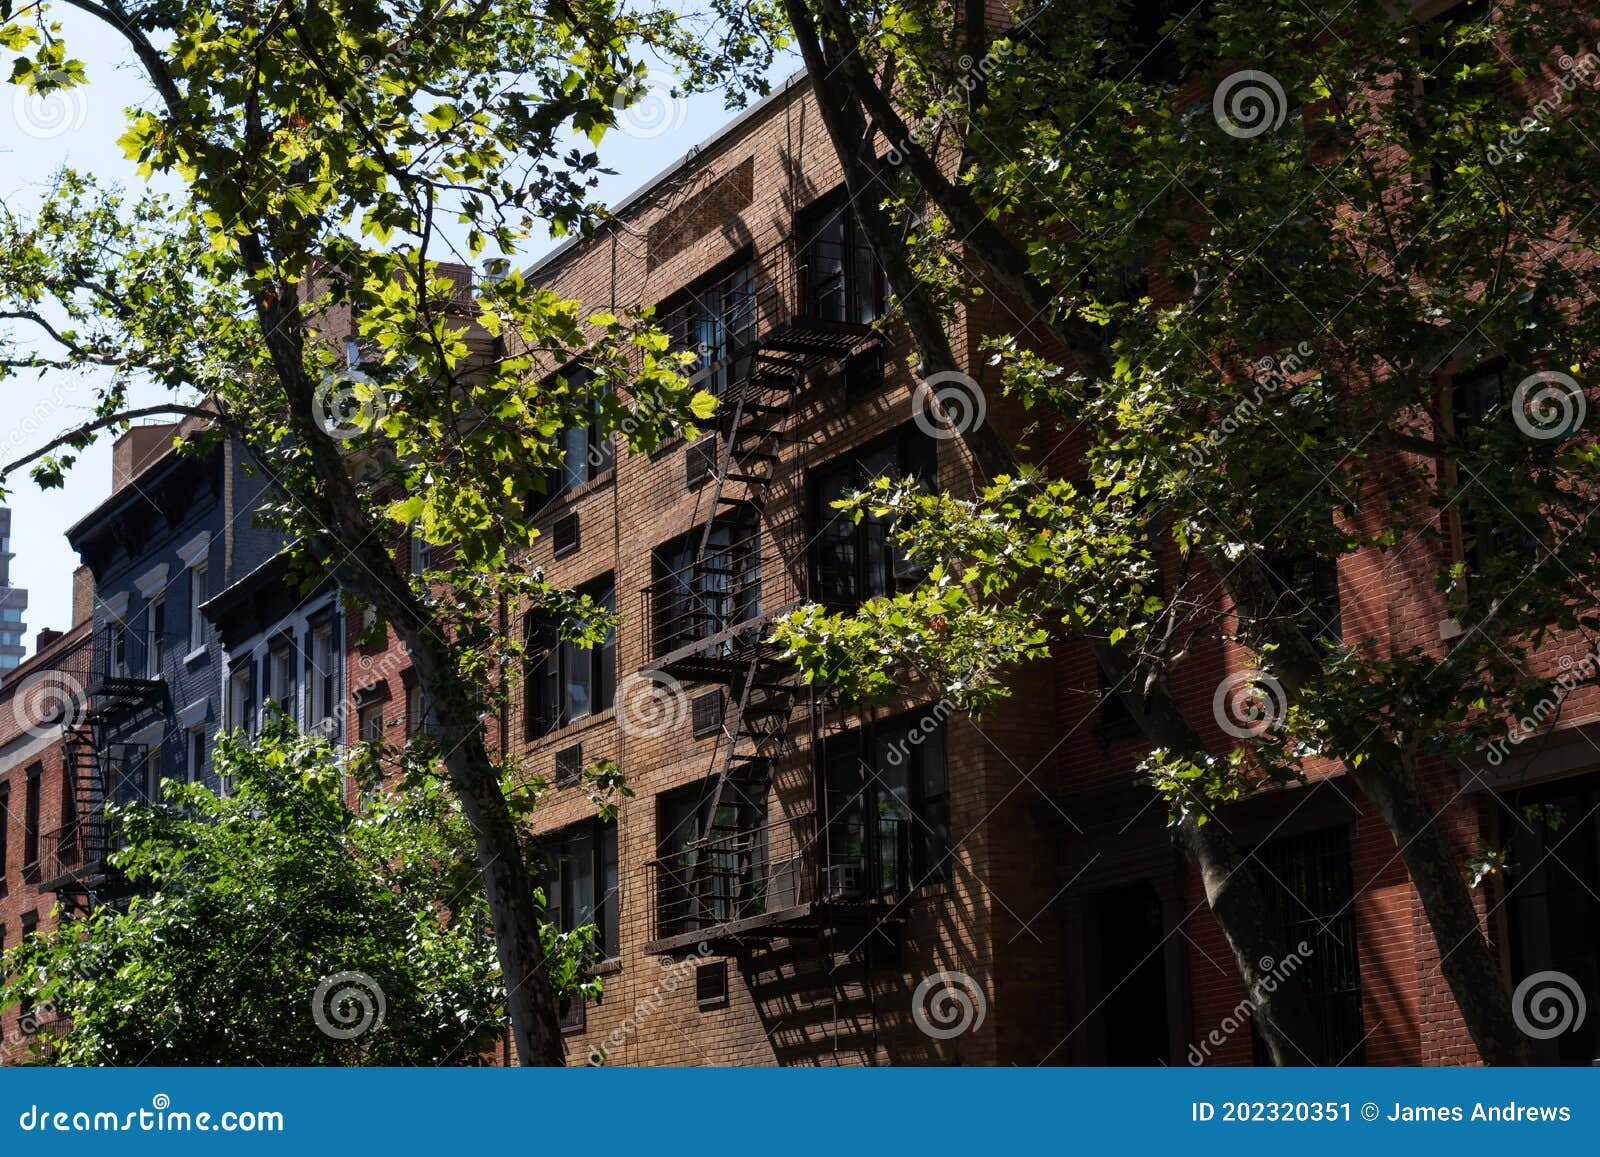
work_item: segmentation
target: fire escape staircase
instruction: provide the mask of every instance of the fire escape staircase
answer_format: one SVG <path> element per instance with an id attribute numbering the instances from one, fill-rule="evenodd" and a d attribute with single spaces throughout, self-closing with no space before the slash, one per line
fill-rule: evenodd
<path id="1" fill-rule="evenodd" d="M 161 709 L 167 692 L 162 680 L 128 674 L 126 662 L 115 662 L 115 627 L 87 637 L 76 653 L 64 657 L 58 669 L 67 686 L 75 691 L 63 717 L 63 773 L 71 778 L 63 802 L 69 809 L 59 830 L 46 834 L 41 842 L 41 890 L 55 892 L 64 910 L 88 911 L 97 898 L 118 890 L 120 882 L 106 859 L 115 846 L 115 837 L 106 810 L 113 797 L 112 735 L 134 729 L 147 713 Z"/>
<path id="2" fill-rule="evenodd" d="M 798 707 L 805 706 L 815 724 L 815 691 L 800 686 L 798 671 L 764 638 L 769 621 L 793 608 L 787 605 L 729 623 L 730 585 L 741 581 L 738 553 L 715 543 L 718 524 L 756 519 L 755 545 L 759 546 L 766 498 L 809 376 L 819 366 L 851 357 L 876 341 L 872 327 L 795 317 L 771 329 L 724 363 L 742 367 L 725 395 L 707 518 L 688 569 L 687 613 L 700 616 L 691 639 L 645 668 L 685 683 L 718 685 L 725 694 L 721 730 L 699 836 L 672 866 L 655 861 L 658 879 L 671 877 L 671 916 L 658 915 L 657 935 L 645 950 L 665 954 L 706 942 L 726 947 L 740 940 L 785 936 L 818 929 L 815 816 L 763 825 L 765 799 L 778 761 L 793 748 L 791 733 Z M 768 838 L 781 839 L 787 847 L 774 863 Z M 804 573 L 804 560 L 783 559 L 794 573 Z"/>

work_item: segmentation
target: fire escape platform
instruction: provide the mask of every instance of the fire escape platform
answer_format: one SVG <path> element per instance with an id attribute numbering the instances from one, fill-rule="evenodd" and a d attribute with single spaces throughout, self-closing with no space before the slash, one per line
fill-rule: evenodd
<path id="1" fill-rule="evenodd" d="M 804 605 L 803 600 L 795 600 L 771 611 L 756 615 L 706 637 L 687 643 L 640 667 L 638 673 L 646 676 L 661 673 L 684 682 L 731 684 L 739 680 L 748 669 L 755 649 L 760 646 L 765 628 L 773 621 Z"/>
<path id="2" fill-rule="evenodd" d="M 888 902 L 815 900 L 649 941 L 642 947 L 646 955 L 668 955 L 697 950 L 702 943 L 713 954 L 731 955 L 741 944 L 818 935 L 827 930 L 856 929 L 864 931 L 874 925 L 897 918 L 892 915 L 896 906 Z"/>

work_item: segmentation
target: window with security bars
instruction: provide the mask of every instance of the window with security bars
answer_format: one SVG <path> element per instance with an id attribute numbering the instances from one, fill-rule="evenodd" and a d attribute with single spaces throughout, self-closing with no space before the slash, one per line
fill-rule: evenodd
<path id="1" fill-rule="evenodd" d="M 1269 841 L 1255 850 L 1253 866 L 1264 890 L 1277 902 L 1282 923 L 1285 952 L 1297 952 L 1303 941 L 1311 951 L 1302 955 L 1294 974 L 1301 982 L 1320 1038 L 1321 1056 L 1334 1065 L 1363 1065 L 1365 1039 L 1348 827 L 1339 826 Z M 1264 1044 L 1258 1033 L 1253 1037 L 1256 1064 L 1269 1063 Z"/>
<path id="2" fill-rule="evenodd" d="M 915 586 L 923 574 L 891 540 L 893 521 L 867 513 L 857 521 L 852 513 L 836 509 L 832 503 L 881 476 L 911 482 L 931 491 L 937 484 L 937 444 L 912 425 L 837 458 L 814 473 L 810 481 L 813 534 L 811 556 L 814 587 L 818 600 L 833 609 L 853 609 L 869 598 L 892 595 Z"/>
<path id="3" fill-rule="evenodd" d="M 752 515 L 714 523 L 703 554 L 699 553 L 703 534 L 699 528 L 663 544 L 654 551 L 654 581 L 652 585 L 652 626 L 655 656 L 666 655 L 682 646 L 716 635 L 760 614 L 761 576 L 757 522 Z"/>
<path id="4" fill-rule="evenodd" d="M 673 350 L 695 353 L 696 359 L 690 368 L 691 381 L 696 387 L 721 397 L 731 382 L 739 380 L 755 340 L 758 321 L 757 274 L 753 258 L 747 253 L 699 278 L 658 306 L 655 315 L 660 328 L 668 335 Z"/>
<path id="5" fill-rule="evenodd" d="M 875 322 L 885 311 L 889 289 L 886 277 L 842 189 L 805 211 L 797 225 L 802 256 L 801 287 L 803 314 L 815 320 L 864 324 Z"/>

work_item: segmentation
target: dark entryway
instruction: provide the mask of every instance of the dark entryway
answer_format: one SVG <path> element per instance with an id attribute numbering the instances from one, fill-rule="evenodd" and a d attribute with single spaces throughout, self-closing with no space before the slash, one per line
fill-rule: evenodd
<path id="1" fill-rule="evenodd" d="M 1163 916 L 1159 894 L 1149 881 L 1140 880 L 1086 896 L 1084 910 L 1086 989 L 1087 1024 L 1087 1063 L 1115 1066 L 1168 1064 L 1171 1051 Z"/>
<path id="2" fill-rule="evenodd" d="M 1509 794 L 1501 821 L 1511 855 L 1506 901 L 1509 923 L 1513 985 L 1527 984 L 1519 1012 L 1538 1031 L 1556 1034 L 1530 1042 L 1536 1064 L 1588 1065 L 1600 1063 L 1600 777 L 1588 776 L 1580 780 Z M 1580 994 L 1584 1015 L 1577 1024 Z"/>

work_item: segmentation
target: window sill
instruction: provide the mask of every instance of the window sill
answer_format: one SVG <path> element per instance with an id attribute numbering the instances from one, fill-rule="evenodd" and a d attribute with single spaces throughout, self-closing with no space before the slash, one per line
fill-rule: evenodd
<path id="1" fill-rule="evenodd" d="M 544 506 L 540 508 L 531 520 L 542 534 L 559 518 L 570 511 L 572 506 L 614 483 L 617 468 L 613 466 L 597 477 L 567 492 L 550 497 Z"/>
<path id="2" fill-rule="evenodd" d="M 573 737 L 606 723 L 614 721 L 616 717 L 616 710 L 614 706 L 600 712 L 591 714 L 525 740 L 526 747 L 530 751 L 542 750 L 547 746 L 564 746 Z M 561 786 L 574 786 L 570 784 Z"/>
<path id="3" fill-rule="evenodd" d="M 592 977 L 598 977 L 621 974 L 623 966 L 620 956 L 601 960 L 592 965 L 586 970 L 588 975 Z"/>
<path id="4" fill-rule="evenodd" d="M 207 645 L 203 644 L 189 652 L 184 656 L 182 661 L 185 666 L 189 666 L 195 664 L 208 657 L 209 650 Z"/>

